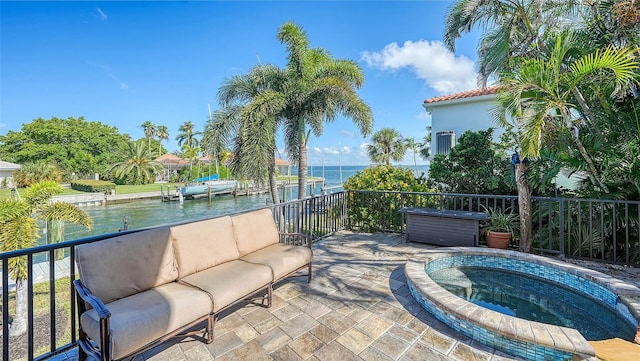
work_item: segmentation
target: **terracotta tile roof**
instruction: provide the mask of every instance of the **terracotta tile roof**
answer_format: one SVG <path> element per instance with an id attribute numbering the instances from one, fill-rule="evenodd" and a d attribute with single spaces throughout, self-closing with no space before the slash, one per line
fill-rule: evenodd
<path id="1" fill-rule="evenodd" d="M 275 165 L 278 166 L 288 166 L 291 164 L 288 161 L 277 158 L 275 158 Z"/>
<path id="2" fill-rule="evenodd" d="M 469 98 L 486 95 L 496 94 L 500 88 L 499 86 L 491 86 L 484 89 L 476 89 L 457 93 L 453 94 L 440 96 L 427 99 L 424 102 L 424 104 L 429 104 L 446 101 L 460 99 Z"/>

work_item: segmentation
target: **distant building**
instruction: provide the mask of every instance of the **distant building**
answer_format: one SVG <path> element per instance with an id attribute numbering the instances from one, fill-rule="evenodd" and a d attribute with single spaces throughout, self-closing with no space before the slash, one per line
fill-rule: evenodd
<path id="1" fill-rule="evenodd" d="M 277 172 L 277 174 L 284 176 L 285 175 L 290 175 L 291 173 L 291 164 L 287 161 L 282 159 L 276 158 L 275 159 L 275 164 Z"/>
<path id="2" fill-rule="evenodd" d="M 423 106 L 431 116 L 431 127 L 427 129 L 431 131 L 431 160 L 435 154 L 447 154 L 456 144 L 456 140 L 467 130 L 476 131 L 494 128 L 494 140 L 498 141 L 504 130 L 497 127 L 492 116 L 492 108 L 495 107 L 499 87 L 493 86 L 485 89 L 479 89 L 431 98 L 424 101 Z"/>
<path id="3" fill-rule="evenodd" d="M 7 188 L 14 188 L 13 174 L 15 171 L 20 169 L 21 165 L 0 160 L 0 187 L 3 188 L 5 187 L 5 183 Z"/>

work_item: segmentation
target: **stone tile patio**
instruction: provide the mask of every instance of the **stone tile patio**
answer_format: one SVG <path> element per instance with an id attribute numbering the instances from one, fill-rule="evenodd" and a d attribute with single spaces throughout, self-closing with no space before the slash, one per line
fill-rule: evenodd
<path id="1" fill-rule="evenodd" d="M 314 278 L 310 284 L 306 283 L 306 277 L 292 278 L 274 286 L 273 306 L 268 310 L 257 304 L 245 304 L 229 311 L 218 320 L 214 329 L 215 341 L 208 345 L 196 338 L 177 339 L 146 352 L 135 360 L 252 360 L 318 360 L 322 361 L 377 360 L 511 360 L 508 356 L 485 347 L 453 331 L 430 315 L 411 297 L 405 283 L 404 264 L 411 255 L 433 247 L 414 243 L 407 244 L 399 235 L 341 232 L 314 245 Z M 610 267 L 607 272 L 640 286 L 640 271 Z M 49 360 L 76 360 L 78 351 L 74 350 Z"/>

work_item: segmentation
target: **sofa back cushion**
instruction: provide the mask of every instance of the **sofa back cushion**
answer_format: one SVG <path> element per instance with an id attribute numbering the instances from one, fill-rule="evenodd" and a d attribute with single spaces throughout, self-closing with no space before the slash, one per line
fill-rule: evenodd
<path id="1" fill-rule="evenodd" d="M 240 257 L 279 242 L 279 233 L 274 221 L 271 209 L 264 209 L 235 216 L 232 217 L 235 238 Z"/>
<path id="2" fill-rule="evenodd" d="M 178 275 L 173 248 L 168 227 L 157 228 L 115 237 L 96 242 L 77 246 L 76 260 L 82 283 L 95 295 L 105 303 L 108 303 L 176 280 Z"/>
<path id="3" fill-rule="evenodd" d="M 240 258 L 235 239 L 231 218 L 228 216 L 218 218 L 190 223 L 171 227 L 171 231 L 178 267 L 179 278 L 181 279 L 189 275 L 229 261 Z"/>

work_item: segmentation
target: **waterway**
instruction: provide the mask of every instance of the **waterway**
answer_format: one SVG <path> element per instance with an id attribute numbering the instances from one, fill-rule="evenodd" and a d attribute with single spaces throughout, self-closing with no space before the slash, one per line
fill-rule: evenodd
<path id="1" fill-rule="evenodd" d="M 128 229 L 133 229 L 170 224 L 221 215 L 264 206 L 270 202 L 270 197 L 267 193 L 258 195 L 242 196 L 235 198 L 229 195 L 215 197 L 210 204 L 206 197 L 193 200 L 187 200 L 182 203 L 178 202 L 163 202 L 159 199 L 140 200 L 124 203 L 109 204 L 97 206 L 88 206 L 83 208 L 93 219 L 94 225 L 91 230 L 72 224 L 65 225 L 65 240 L 71 240 L 89 236 L 116 232 L 124 227 L 124 220 L 126 216 Z M 341 184 L 359 171 L 365 168 L 365 166 L 311 166 L 309 170 L 309 176 L 325 178 L 325 187 L 334 192 L 341 190 Z M 297 187 L 287 187 L 284 195 L 286 200 L 297 199 Z M 321 194 L 322 186 L 318 183 L 314 189 L 314 194 Z M 418 166 L 418 171 L 426 172 L 427 166 Z M 46 240 L 42 236 L 39 243 L 43 244 Z M 281 192 L 280 197 L 284 197 Z"/>

